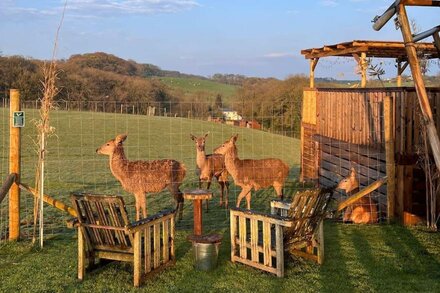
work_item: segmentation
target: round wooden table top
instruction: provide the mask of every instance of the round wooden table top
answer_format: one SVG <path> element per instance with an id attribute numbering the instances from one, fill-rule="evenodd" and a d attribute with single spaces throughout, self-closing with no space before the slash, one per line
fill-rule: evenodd
<path id="1" fill-rule="evenodd" d="M 184 191 L 183 195 L 184 199 L 191 200 L 202 200 L 211 199 L 212 197 L 212 192 L 208 190 L 202 189 L 194 189 L 196 190 L 192 190 Z"/>

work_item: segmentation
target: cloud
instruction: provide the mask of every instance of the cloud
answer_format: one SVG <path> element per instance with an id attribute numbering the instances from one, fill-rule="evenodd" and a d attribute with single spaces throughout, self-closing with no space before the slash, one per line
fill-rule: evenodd
<path id="1" fill-rule="evenodd" d="M 320 3 L 322 6 L 329 7 L 335 7 L 339 5 L 339 3 L 337 1 L 333 0 L 322 0 L 324 1 L 320 1 Z"/>
<path id="2" fill-rule="evenodd" d="M 196 0 L 73 0 L 67 2 L 67 14 L 71 16 L 79 16 L 83 17 L 94 16 L 102 16 L 139 15 L 148 15 L 162 13 L 175 13 L 192 9 L 201 6 Z M 63 8 L 64 1 L 57 1 L 57 4 L 48 4 L 53 1 L 45 2 L 46 4 L 38 3 L 39 1 L 32 1 L 31 4 L 22 4 L 21 6 L 14 1 L 7 0 L 0 5 L 0 10 L 4 14 L 35 15 L 59 15 Z"/>

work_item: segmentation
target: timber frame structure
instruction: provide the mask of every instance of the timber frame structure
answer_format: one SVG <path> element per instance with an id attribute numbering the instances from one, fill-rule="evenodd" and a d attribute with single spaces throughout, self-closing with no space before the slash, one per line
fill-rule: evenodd
<path id="1" fill-rule="evenodd" d="M 440 57 L 440 25 L 420 34 L 412 34 L 406 12 L 406 6 L 425 6 L 440 7 L 440 0 L 396 0 L 382 15 L 375 17 L 373 28 L 378 31 L 396 14 L 396 20 L 403 37 L 403 42 L 357 40 L 300 51 L 310 62 L 310 88 L 304 88 L 301 130 L 301 180 L 314 180 L 321 186 L 330 186 L 342 179 L 353 166 L 359 174 L 361 186 L 366 186 L 377 180 L 386 176 L 388 186 L 382 186 L 372 193 L 372 197 L 382 206 L 381 212 L 388 220 L 399 219 L 402 223 L 410 225 L 420 222 L 431 213 L 440 213 L 440 206 L 437 201 L 437 207 L 427 207 L 424 187 L 425 175 L 422 169 L 416 164 L 419 158 L 418 149 L 423 140 L 423 136 L 429 138 L 430 150 L 436 163 L 437 169 L 440 169 L 440 143 L 437 130 L 440 125 L 440 88 L 425 88 L 418 58 L 432 59 Z M 361 88 L 315 88 L 314 74 L 319 59 L 330 56 L 353 57 L 359 65 L 361 76 Z M 397 70 L 397 87 L 367 88 L 367 57 L 395 58 Z M 411 70 L 415 87 L 402 87 L 402 74 L 408 66 Z M 418 42 L 432 36 L 434 41 L 430 43 Z"/>

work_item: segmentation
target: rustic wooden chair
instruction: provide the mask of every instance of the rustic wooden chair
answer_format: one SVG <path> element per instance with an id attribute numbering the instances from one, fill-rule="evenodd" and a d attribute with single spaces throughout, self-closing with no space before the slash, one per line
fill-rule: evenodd
<path id="1" fill-rule="evenodd" d="M 324 259 L 324 248 L 323 223 L 328 205 L 333 193 L 333 189 L 313 189 L 299 192 L 295 195 L 292 202 L 287 202 L 276 200 L 271 201 L 271 215 L 254 211 L 235 208 L 231 208 L 230 213 L 231 245 L 231 262 L 238 262 L 275 274 L 279 277 L 284 277 L 284 251 L 295 255 L 310 259 L 322 264 Z"/>
<path id="2" fill-rule="evenodd" d="M 168 210 L 140 220 L 130 224 L 122 197 L 117 196 L 82 194 L 73 194 L 71 198 L 73 206 L 77 213 L 78 217 L 71 221 L 69 227 L 78 227 L 78 279 L 82 280 L 85 274 L 87 258 L 88 262 L 88 268 L 94 267 L 96 259 L 104 259 L 131 262 L 134 268 L 134 286 L 138 287 L 146 277 L 165 268 L 175 262 L 174 244 L 175 230 L 174 222 L 176 210 Z"/>

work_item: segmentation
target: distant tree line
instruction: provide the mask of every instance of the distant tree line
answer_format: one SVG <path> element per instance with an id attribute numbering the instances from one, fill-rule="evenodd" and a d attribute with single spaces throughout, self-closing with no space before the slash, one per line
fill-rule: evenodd
<path id="1" fill-rule="evenodd" d="M 221 92 L 217 94 L 208 100 L 207 96 L 212 94 L 204 91 L 186 92 L 176 87 L 166 86 L 158 77 L 168 76 L 175 77 L 195 77 L 172 71 L 165 71 L 154 65 L 137 63 L 131 60 L 125 60 L 109 54 L 101 53 L 74 55 L 66 60 L 60 60 L 58 64 L 59 71 L 58 82 L 60 92 L 56 97 L 60 105 L 73 109 L 111 112 L 120 111 L 126 113 L 165 115 L 205 119 L 209 116 L 220 117 L 224 108 L 229 108 L 237 111 L 247 120 L 256 120 L 262 125 L 264 129 L 285 134 L 299 134 L 300 123 L 302 88 L 307 86 L 307 78 L 303 76 L 293 76 L 283 80 L 268 78 L 248 78 L 242 75 L 226 74 L 216 74 L 210 79 L 223 83 L 238 85 L 236 93 L 225 102 Z M 16 88 L 20 89 L 23 101 L 37 101 L 41 96 L 42 65 L 44 61 L 15 56 L 0 56 L 0 98 L 6 96 L 9 88 Z"/>

